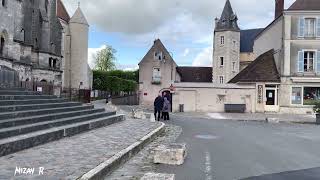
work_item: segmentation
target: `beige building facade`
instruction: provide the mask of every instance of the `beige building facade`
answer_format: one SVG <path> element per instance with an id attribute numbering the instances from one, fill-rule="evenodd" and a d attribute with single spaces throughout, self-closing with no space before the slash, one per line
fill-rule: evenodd
<path id="1" fill-rule="evenodd" d="M 275 18 L 267 27 L 259 29 L 240 30 L 237 24 L 237 18 L 234 14 L 229 0 L 227 1 L 220 19 L 216 19 L 216 25 L 214 35 L 214 49 L 212 69 L 200 67 L 183 67 L 166 65 L 168 69 L 176 69 L 175 81 L 168 81 L 156 89 L 148 88 L 144 89 L 155 91 L 153 97 L 149 99 L 150 104 L 157 94 L 169 89 L 172 97 L 172 111 L 180 111 L 183 105 L 185 112 L 225 112 L 225 105 L 245 105 L 245 112 L 262 112 L 301 114 L 313 114 L 313 105 L 320 100 L 320 3 L 315 0 L 296 0 L 288 9 L 284 11 L 284 0 L 275 0 Z M 207 77 L 210 72 L 212 76 L 212 81 Z M 140 66 L 140 71 L 144 71 L 145 66 Z"/>

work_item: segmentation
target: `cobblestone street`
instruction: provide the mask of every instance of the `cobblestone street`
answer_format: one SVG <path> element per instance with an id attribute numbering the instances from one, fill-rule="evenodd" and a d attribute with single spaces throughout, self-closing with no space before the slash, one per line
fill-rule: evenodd
<path id="1" fill-rule="evenodd" d="M 146 120 L 136 120 L 128 119 L 123 122 L 78 135 L 68 138 L 36 147 L 6 156 L 0 158 L 0 179 L 50 179 L 54 180 L 61 179 L 75 179 L 87 172 L 112 156 L 116 153 L 127 147 L 156 128 L 160 126 L 160 123 L 153 123 Z M 34 175 L 23 175 L 14 177 L 16 167 L 36 168 L 35 169 Z M 38 167 L 44 167 L 44 175 L 38 176 Z"/>
<path id="2" fill-rule="evenodd" d="M 124 165 L 109 176 L 104 179 L 107 180 L 137 180 L 141 178 L 145 173 L 152 172 L 156 172 L 157 170 L 157 165 L 153 163 L 153 149 L 160 145 L 165 144 L 163 145 L 175 142 L 178 137 L 182 132 L 182 128 L 178 126 L 170 125 L 166 125 L 164 133 L 147 146 L 140 152 L 134 157 L 130 160 Z"/>

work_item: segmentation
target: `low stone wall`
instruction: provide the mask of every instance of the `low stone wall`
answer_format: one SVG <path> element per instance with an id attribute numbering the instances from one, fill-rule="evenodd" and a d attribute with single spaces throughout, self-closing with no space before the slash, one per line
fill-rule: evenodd
<path id="1" fill-rule="evenodd" d="M 214 87 L 213 84 L 189 84 L 183 85 L 179 86 L 176 86 L 176 90 L 173 96 L 173 100 L 172 104 L 173 112 L 180 112 L 180 105 L 184 105 L 184 112 L 225 112 L 225 104 L 246 104 L 246 113 L 254 113 L 256 109 L 256 92 L 254 86 L 243 87 L 237 86 L 230 86 Z"/>
<path id="2" fill-rule="evenodd" d="M 130 96 L 116 97 L 112 97 L 112 104 L 117 105 L 138 105 L 139 103 L 138 99 L 138 95 L 128 95 Z"/>

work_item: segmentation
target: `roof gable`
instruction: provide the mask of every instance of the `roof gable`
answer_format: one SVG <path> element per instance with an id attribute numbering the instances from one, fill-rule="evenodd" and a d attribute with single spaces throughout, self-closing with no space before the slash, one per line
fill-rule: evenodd
<path id="1" fill-rule="evenodd" d="M 57 16 L 61 19 L 67 22 L 69 22 L 70 21 L 70 17 L 64 5 L 61 0 L 57 0 Z"/>
<path id="2" fill-rule="evenodd" d="M 154 42 L 154 43 L 150 49 L 139 63 L 138 65 L 139 65 L 144 62 L 150 59 L 154 59 L 149 57 L 154 57 L 154 52 L 157 51 L 161 51 L 165 54 L 162 54 L 165 56 L 165 60 L 169 60 L 174 61 L 172 62 L 176 64 L 169 52 L 163 44 L 160 39 L 156 39 Z"/>
<path id="3" fill-rule="evenodd" d="M 240 51 L 241 53 L 246 52 L 253 52 L 254 41 L 256 36 L 265 28 L 259 28 L 261 29 L 257 29 L 241 30 L 240 33 Z"/>
<path id="4" fill-rule="evenodd" d="M 288 8 L 289 12 L 291 9 L 291 11 L 298 10 L 320 10 L 320 1 L 318 0 L 297 0 Z"/>
<path id="5" fill-rule="evenodd" d="M 232 79 L 228 82 L 231 83 L 243 83 L 264 82 L 280 82 L 280 76 L 277 69 L 274 58 L 274 51 L 273 49 L 268 51 L 261 55 L 244 69 L 237 75 Z"/>

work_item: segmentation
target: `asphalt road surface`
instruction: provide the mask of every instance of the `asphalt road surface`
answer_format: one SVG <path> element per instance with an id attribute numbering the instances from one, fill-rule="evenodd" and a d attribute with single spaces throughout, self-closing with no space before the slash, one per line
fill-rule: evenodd
<path id="1" fill-rule="evenodd" d="M 177 125 L 182 127 L 183 131 L 177 142 L 187 143 L 188 153 L 185 163 L 181 166 L 173 166 L 159 165 L 157 171 L 159 172 L 176 174 L 176 180 L 231 180 L 235 179 L 258 180 L 311 180 L 320 179 L 320 147 L 320 126 L 312 125 L 286 124 L 269 124 L 262 122 L 241 122 L 226 120 L 217 120 L 193 116 L 179 115 L 172 115 L 170 123 Z"/>

